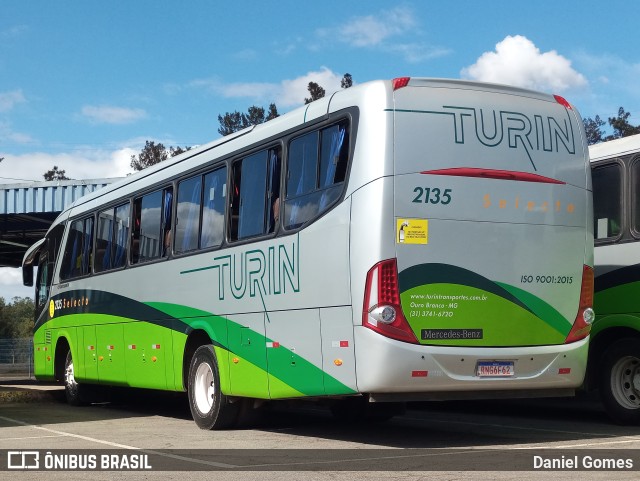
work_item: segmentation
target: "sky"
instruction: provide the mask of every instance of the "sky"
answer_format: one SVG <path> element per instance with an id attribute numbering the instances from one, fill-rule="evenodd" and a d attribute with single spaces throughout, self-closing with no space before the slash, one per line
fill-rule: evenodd
<path id="1" fill-rule="evenodd" d="M 636 42 L 640 3 L 635 0 L 553 0 L 363 1 L 237 0 L 227 3 L 213 0 L 112 0 L 106 3 L 92 0 L 1 0 L 0 5 L 0 159 L 0 184 L 43 180 L 43 174 L 55 165 L 73 179 L 98 179 L 129 174 L 131 156 L 140 152 L 146 140 L 182 147 L 202 144 L 219 138 L 217 115 L 275 103 L 281 115 L 303 104 L 309 81 L 315 81 L 329 93 L 338 90 L 344 73 L 351 74 L 355 83 L 405 76 L 471 79 L 519 86 L 565 96 L 584 117 L 616 117 L 620 106 L 631 113 L 630 123 L 640 125 L 640 51 Z M 21 270 L 0 268 L 0 297 L 32 296 L 32 289 L 21 286 Z"/>

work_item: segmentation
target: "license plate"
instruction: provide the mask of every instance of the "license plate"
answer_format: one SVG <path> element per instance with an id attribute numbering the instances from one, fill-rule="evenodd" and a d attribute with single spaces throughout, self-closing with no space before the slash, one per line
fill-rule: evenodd
<path id="1" fill-rule="evenodd" d="M 479 361 L 477 365 L 476 374 L 479 377 L 508 377 L 514 375 L 514 361 Z"/>

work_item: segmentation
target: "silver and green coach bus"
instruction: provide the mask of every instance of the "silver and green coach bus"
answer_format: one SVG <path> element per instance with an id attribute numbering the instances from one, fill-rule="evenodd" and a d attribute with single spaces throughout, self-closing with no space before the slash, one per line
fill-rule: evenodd
<path id="1" fill-rule="evenodd" d="M 68 401 L 78 404 L 95 385 L 115 385 L 187 392 L 195 423 L 206 429 L 231 427 L 249 407 L 266 400 L 305 398 L 331 401 L 336 415 L 364 413 L 410 400 L 570 395 L 582 384 L 586 367 L 593 292 L 593 237 L 590 171 L 581 117 L 563 98 L 511 87 L 452 80 L 400 78 L 390 81 L 376 81 L 348 88 L 272 120 L 191 150 L 80 199 L 59 216 L 44 239 L 28 250 L 23 263 L 26 283 L 33 282 L 33 265 L 38 265 L 36 283 L 35 371 L 38 379 L 65 380 Z"/>
<path id="2" fill-rule="evenodd" d="M 605 408 L 612 419 L 623 424 L 640 423 L 640 134 L 590 146 L 590 156 L 592 165 L 595 239 L 595 304 L 596 320 L 593 325 L 588 367 L 587 388 L 598 388 Z"/>

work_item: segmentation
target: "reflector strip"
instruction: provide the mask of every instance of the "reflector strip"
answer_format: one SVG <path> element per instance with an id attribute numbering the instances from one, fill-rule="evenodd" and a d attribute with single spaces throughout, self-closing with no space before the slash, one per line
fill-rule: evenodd
<path id="1" fill-rule="evenodd" d="M 412 371 L 412 377 L 428 377 L 428 371 Z"/>
<path id="2" fill-rule="evenodd" d="M 461 168 L 441 169 L 420 172 L 423 174 L 435 175 L 458 176 L 496 179 L 503 180 L 518 181 L 540 183 L 559 184 L 563 185 L 567 183 L 562 181 L 532 173 L 492 169 L 473 168 L 459 167 Z"/>
<path id="3" fill-rule="evenodd" d="M 159 344 L 152 344 L 151 348 L 154 349 L 160 349 L 161 347 L 161 345 Z"/>
<path id="4" fill-rule="evenodd" d="M 131 350 L 136 350 L 136 345 L 130 345 L 127 347 Z"/>
<path id="5" fill-rule="evenodd" d="M 89 345 L 88 348 L 88 350 L 92 351 L 95 350 L 95 346 L 91 345 Z"/>
<path id="6" fill-rule="evenodd" d="M 558 372 L 558 374 L 563 375 L 572 373 L 571 372 L 571 368 L 560 368 Z"/>
<path id="7" fill-rule="evenodd" d="M 280 347 L 280 343 L 276 341 L 272 341 L 274 342 L 267 342 L 266 345 L 267 348 L 278 348 Z"/>
<path id="8" fill-rule="evenodd" d="M 114 350 L 114 346 L 112 345 L 108 345 L 106 346 L 107 350 Z"/>

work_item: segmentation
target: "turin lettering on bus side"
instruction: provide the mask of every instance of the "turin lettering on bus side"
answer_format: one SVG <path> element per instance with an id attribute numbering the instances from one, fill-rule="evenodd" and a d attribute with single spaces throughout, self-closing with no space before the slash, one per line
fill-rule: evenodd
<path id="1" fill-rule="evenodd" d="M 220 300 L 224 300 L 229 290 L 235 299 L 240 299 L 248 295 L 253 298 L 258 295 L 265 296 L 299 292 L 299 245 L 293 240 L 289 246 L 282 244 L 271 246 L 267 250 L 257 249 L 216 257 L 211 268 L 217 272 L 218 294 Z"/>

